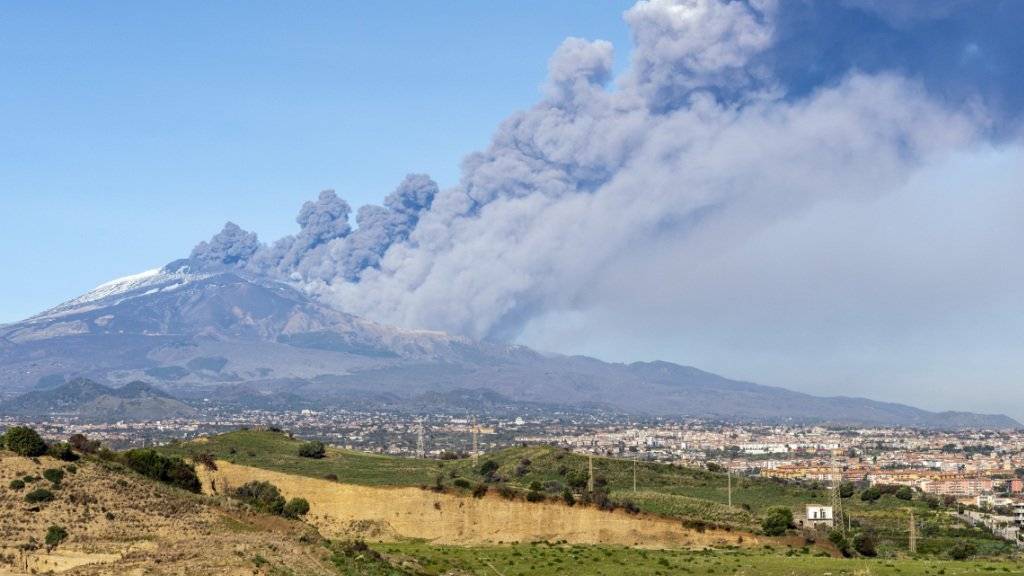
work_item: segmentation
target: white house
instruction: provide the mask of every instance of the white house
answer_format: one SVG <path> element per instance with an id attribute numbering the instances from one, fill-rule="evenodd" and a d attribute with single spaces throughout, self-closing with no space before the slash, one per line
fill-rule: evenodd
<path id="1" fill-rule="evenodd" d="M 1014 504 L 1014 514 L 1015 520 L 1017 525 L 1023 529 L 1024 529 L 1024 502 L 1018 502 Z"/>
<path id="2" fill-rule="evenodd" d="M 829 527 L 833 527 L 833 507 L 816 504 L 808 504 L 806 507 L 806 513 L 804 522 L 805 526 L 814 527 L 821 525 Z"/>

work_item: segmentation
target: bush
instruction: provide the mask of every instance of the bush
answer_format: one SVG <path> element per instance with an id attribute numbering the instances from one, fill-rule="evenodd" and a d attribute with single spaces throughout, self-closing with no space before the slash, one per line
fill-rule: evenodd
<path id="1" fill-rule="evenodd" d="M 15 479 L 10 481 L 9 485 L 8 485 L 11 490 L 19 491 L 25 488 L 25 484 L 24 480 L 19 479 Z"/>
<path id="2" fill-rule="evenodd" d="M 876 540 L 873 534 L 866 532 L 860 532 L 853 537 L 853 547 L 860 555 L 868 557 L 873 557 L 877 555 L 876 544 L 877 546 Z"/>
<path id="3" fill-rule="evenodd" d="M 48 529 L 45 538 L 45 542 L 48 552 L 54 549 L 67 538 L 68 534 L 66 530 L 63 527 L 55 525 L 51 525 Z"/>
<path id="4" fill-rule="evenodd" d="M 829 539 L 844 556 L 849 556 L 849 543 L 841 530 L 837 529 L 834 529 L 829 532 Z"/>
<path id="5" fill-rule="evenodd" d="M 295 518 L 306 515 L 309 511 L 310 507 L 308 501 L 303 498 L 293 498 L 284 505 L 282 512 L 282 515 L 291 518 Z"/>
<path id="6" fill-rule="evenodd" d="M 52 483 L 56 484 L 60 484 L 64 477 L 64 471 L 60 469 L 50 468 L 43 471 L 43 477 Z"/>
<path id="7" fill-rule="evenodd" d="M 339 479 L 337 475 L 333 473 L 329 473 L 324 476 L 324 479 L 331 481 L 337 482 Z"/>
<path id="8" fill-rule="evenodd" d="M 25 495 L 24 500 L 29 503 L 36 503 L 49 502 L 54 499 L 53 493 L 47 489 L 41 488 L 32 491 Z"/>
<path id="9" fill-rule="evenodd" d="M 268 482 L 262 481 L 251 481 L 234 490 L 233 496 L 244 502 L 257 511 L 273 514 L 282 514 L 286 503 L 283 497 L 276 486 Z"/>
<path id="10" fill-rule="evenodd" d="M 47 452 L 47 446 L 45 442 L 34 429 L 22 426 L 18 426 L 9 429 L 3 436 L 4 444 L 6 448 L 22 456 L 29 457 L 41 456 Z"/>
<path id="11" fill-rule="evenodd" d="M 542 502 L 545 498 L 543 494 L 539 492 L 535 491 L 529 491 L 526 497 L 527 501 L 532 502 Z"/>
<path id="12" fill-rule="evenodd" d="M 79 456 L 73 452 L 69 444 L 65 443 L 56 443 L 48 447 L 48 455 L 56 459 L 68 462 L 73 462 L 78 460 Z"/>
<path id="13" fill-rule="evenodd" d="M 298 453 L 299 456 L 307 458 L 313 458 L 317 459 L 325 457 L 326 453 L 325 445 L 319 441 L 304 442 L 299 448 Z"/>
<path id="14" fill-rule="evenodd" d="M 166 457 L 151 449 L 136 449 L 124 453 L 121 459 L 125 465 L 140 474 L 167 484 L 196 493 L 200 492 L 201 485 L 194 468 L 179 458 L 173 457 Z"/>
<path id="15" fill-rule="evenodd" d="M 90 454 L 97 452 L 100 447 L 100 441 L 90 440 L 84 435 L 77 432 L 68 438 L 68 444 L 75 450 L 81 453 Z"/>
<path id="16" fill-rule="evenodd" d="M 565 488 L 562 493 L 562 498 L 565 504 L 569 506 L 574 506 L 576 502 L 573 493 L 569 488 Z"/>
<path id="17" fill-rule="evenodd" d="M 843 498 L 849 498 L 853 496 L 855 492 L 855 488 L 853 483 L 848 481 L 840 483 L 839 489 L 840 497 Z"/>
<path id="18" fill-rule="evenodd" d="M 467 480 L 463 478 L 457 478 L 453 481 L 453 485 L 459 488 L 464 489 L 468 489 L 471 487 L 471 483 Z"/>
<path id="19" fill-rule="evenodd" d="M 882 494 L 881 490 L 876 486 L 872 486 L 862 492 L 860 498 L 862 501 L 869 502 L 873 502 L 878 500 L 881 498 Z"/>
<path id="20" fill-rule="evenodd" d="M 913 496 L 913 491 L 910 487 L 906 486 L 901 486 L 895 493 L 895 497 L 902 500 L 907 501 L 912 500 Z"/>
<path id="21" fill-rule="evenodd" d="M 762 530 L 766 536 L 779 536 L 784 534 L 790 527 L 793 523 L 793 515 L 792 510 L 786 507 L 776 506 L 768 509 L 766 514 L 762 521 Z"/>
<path id="22" fill-rule="evenodd" d="M 481 475 L 485 477 L 491 477 L 499 468 L 499 464 L 495 461 L 489 459 L 482 463 L 479 470 Z"/>
<path id="23" fill-rule="evenodd" d="M 965 560 L 977 554 L 977 548 L 973 543 L 967 542 L 958 542 L 951 547 L 949 553 L 950 557 L 955 560 Z"/>

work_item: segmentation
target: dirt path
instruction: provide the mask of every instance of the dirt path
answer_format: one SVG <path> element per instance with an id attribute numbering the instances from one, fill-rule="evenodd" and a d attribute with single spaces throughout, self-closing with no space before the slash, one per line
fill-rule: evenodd
<path id="1" fill-rule="evenodd" d="M 661 518 L 631 515 L 619 511 L 610 513 L 587 507 L 569 507 L 561 504 L 509 501 L 492 494 L 482 499 L 436 493 L 418 488 L 390 488 L 353 485 L 277 472 L 218 461 L 218 471 L 202 471 L 204 490 L 209 491 L 214 480 L 219 493 L 253 480 L 269 481 L 278 487 L 287 498 L 304 497 L 310 502 L 311 510 L 307 519 L 329 537 L 357 536 L 370 540 L 392 540 L 399 537 L 420 538 L 439 544 L 473 544 L 563 540 L 576 544 L 607 544 L 653 548 L 700 548 L 725 544 L 751 546 L 760 544 L 759 538 L 751 534 L 713 530 L 702 532 L 684 529 L 679 522 Z"/>

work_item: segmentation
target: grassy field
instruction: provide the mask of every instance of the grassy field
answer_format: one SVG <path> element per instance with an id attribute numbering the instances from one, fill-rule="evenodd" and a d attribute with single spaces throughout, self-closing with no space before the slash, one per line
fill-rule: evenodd
<path id="1" fill-rule="evenodd" d="M 547 446 L 514 447 L 481 455 L 477 466 L 469 459 L 447 461 L 393 457 L 329 448 L 325 458 L 313 459 L 297 456 L 302 441 L 281 433 L 242 430 L 212 437 L 199 443 L 176 443 L 160 448 L 165 452 L 184 457 L 203 452 L 234 463 L 318 478 L 334 475 L 340 482 L 377 486 L 435 486 L 439 481 L 446 489 L 467 491 L 485 481 L 479 466 L 491 459 L 499 466 L 493 476 L 503 485 L 524 493 L 532 483 L 542 485 L 550 498 L 557 498 L 564 487 L 587 477 L 588 457 Z M 743 530 L 757 530 L 760 516 L 769 506 L 785 505 L 799 514 L 806 503 L 829 503 L 829 492 L 826 487 L 805 486 L 761 478 L 733 477 L 733 507 L 729 509 L 726 474 L 655 463 L 636 463 L 638 491 L 633 492 L 633 461 L 594 457 L 595 476 L 616 502 L 632 501 L 641 511 L 687 521 L 721 525 Z M 913 510 L 918 526 L 918 552 L 942 556 L 957 541 L 973 542 L 980 555 L 1005 555 L 1014 551 L 1014 547 L 981 529 L 965 527 L 946 510 L 933 510 L 917 498 L 908 502 L 887 494 L 875 503 L 862 502 L 856 495 L 843 503 L 854 522 L 871 529 L 877 536 L 882 555 L 902 554 L 908 549 L 909 513 Z M 468 485 L 469 489 L 456 488 L 457 484 Z"/>
<path id="2" fill-rule="evenodd" d="M 416 566 L 416 573 L 429 575 L 458 574 L 517 576 L 553 576 L 567 574 L 642 576 L 657 576 L 673 574 L 704 575 L 799 576 L 808 575 L 897 576 L 1005 574 L 1024 574 L 1024 564 L 1012 561 L 969 561 L 965 562 L 904 559 L 846 559 L 815 556 L 813 552 L 796 549 L 786 552 L 779 550 L 742 551 L 734 550 L 685 551 L 681 550 L 652 551 L 598 546 L 571 546 L 542 543 L 471 548 L 431 546 L 423 543 L 399 543 L 372 546 L 393 563 Z"/>

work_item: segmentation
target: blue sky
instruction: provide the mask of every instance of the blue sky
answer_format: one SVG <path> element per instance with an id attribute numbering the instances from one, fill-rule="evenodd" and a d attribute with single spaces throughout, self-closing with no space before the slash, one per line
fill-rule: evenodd
<path id="1" fill-rule="evenodd" d="M 326 188 L 334 188 L 354 205 L 380 201 L 409 171 L 429 172 L 442 186 L 456 183 L 462 156 L 484 146 L 501 119 L 536 100 L 550 54 L 567 35 L 606 38 L 628 48 L 628 31 L 620 16 L 628 2 L 603 2 L 584 9 L 570 1 L 458 2 L 439 5 L 416 2 L 380 3 L 345 2 L 279 3 L 196 2 L 6 3 L 0 8 L 0 126 L 4 135 L 0 139 L 0 238 L 9 249 L 0 252 L 0 266 L 8 279 L 0 283 L 0 322 L 19 320 L 114 277 L 157 266 L 183 255 L 230 219 L 270 240 L 294 231 L 297 206 Z"/>

